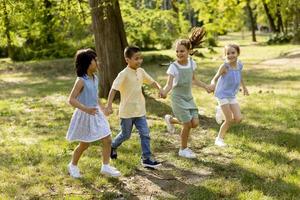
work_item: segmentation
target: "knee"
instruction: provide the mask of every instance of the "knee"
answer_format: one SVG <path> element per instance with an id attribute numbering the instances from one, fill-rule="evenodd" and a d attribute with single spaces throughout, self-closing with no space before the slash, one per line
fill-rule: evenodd
<path id="1" fill-rule="evenodd" d="M 192 121 L 191 124 L 191 128 L 195 128 L 198 127 L 199 123 L 199 121 Z"/>
<path id="2" fill-rule="evenodd" d="M 225 123 L 230 124 L 234 122 L 234 119 L 232 118 L 226 118 L 225 121 Z"/>
<path id="3" fill-rule="evenodd" d="M 143 130 L 145 131 L 140 132 L 140 137 L 145 138 L 150 138 L 150 133 L 149 129 L 147 130 Z"/>
<path id="4" fill-rule="evenodd" d="M 183 127 L 187 129 L 191 129 L 192 127 L 192 122 L 186 122 L 188 123 L 184 123 Z"/>
<path id="5" fill-rule="evenodd" d="M 235 117 L 234 120 L 235 123 L 240 123 L 242 120 L 243 119 L 242 116 L 238 116 L 240 117 Z"/>

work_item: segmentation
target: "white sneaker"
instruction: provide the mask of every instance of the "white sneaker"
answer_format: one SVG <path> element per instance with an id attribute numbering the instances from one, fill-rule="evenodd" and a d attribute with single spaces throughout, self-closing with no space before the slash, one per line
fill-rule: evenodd
<path id="1" fill-rule="evenodd" d="M 215 139 L 215 145 L 221 147 L 226 147 L 227 145 L 228 144 L 224 143 L 224 140 L 218 137 Z"/>
<path id="2" fill-rule="evenodd" d="M 189 148 L 185 148 L 185 149 L 182 150 L 182 149 L 179 150 L 178 155 L 182 157 L 189 158 L 196 158 L 196 154 L 190 149 Z"/>
<path id="3" fill-rule="evenodd" d="M 216 106 L 216 110 L 215 119 L 218 124 L 221 124 L 224 119 L 222 111 L 220 106 Z"/>
<path id="4" fill-rule="evenodd" d="M 71 177 L 76 178 L 81 178 L 81 175 L 79 169 L 76 165 L 74 165 L 71 163 L 69 163 L 67 167 L 68 169 L 68 171 Z"/>
<path id="5" fill-rule="evenodd" d="M 105 175 L 111 176 L 113 177 L 117 177 L 121 175 L 121 174 L 116 168 L 109 165 L 102 165 L 101 170 L 100 172 Z"/>
<path id="6" fill-rule="evenodd" d="M 170 118 L 171 120 L 172 116 L 168 114 L 166 115 L 165 116 L 165 120 L 167 127 L 168 132 L 172 134 L 176 133 L 175 132 L 175 128 L 174 125 L 170 123 Z"/>

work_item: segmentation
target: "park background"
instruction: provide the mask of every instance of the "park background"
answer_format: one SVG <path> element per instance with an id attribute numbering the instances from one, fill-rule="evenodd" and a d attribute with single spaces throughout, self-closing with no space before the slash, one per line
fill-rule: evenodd
<path id="1" fill-rule="evenodd" d="M 189 0 L 55 0 L 0 0 L 0 89 L 0 199 L 300 199 L 300 193 L 300 92 L 300 4 L 298 0 L 213 0 L 209 1 Z M 240 58 L 244 64 L 244 79 L 250 93 L 249 97 L 238 96 L 244 118 L 242 123 L 231 128 L 227 137 L 229 148 L 221 149 L 214 146 L 213 142 L 219 127 L 214 120 L 216 102 L 212 95 L 198 88 L 193 88 L 194 99 L 199 107 L 200 126 L 191 133 L 191 147 L 197 154 L 197 159 L 189 160 L 177 156 L 179 141 L 179 126 L 174 136 L 167 133 L 163 118 L 166 113 L 171 113 L 170 99 L 158 99 L 156 90 L 145 85 L 144 89 L 147 105 L 147 115 L 152 137 L 152 147 L 156 157 L 164 163 L 160 170 L 150 170 L 142 168 L 140 164 L 140 148 L 138 135 L 135 130 L 131 138 L 119 150 L 119 159 L 112 162 L 124 175 L 118 179 L 105 177 L 100 174 L 101 156 L 101 142 L 96 142 L 85 152 L 79 164 L 84 177 L 76 180 L 69 177 L 66 168 L 76 143 L 67 143 L 65 136 L 73 109 L 66 101 L 76 78 L 73 57 L 77 49 L 90 47 L 96 49 L 101 64 L 100 73 L 101 100 L 104 104 L 111 85 L 118 72 L 126 66 L 123 57 L 123 48 L 130 43 L 142 47 L 144 58 L 143 68 L 164 86 L 166 82 L 166 71 L 169 63 L 175 59 L 175 52 L 172 47 L 176 38 L 186 38 L 193 26 L 204 26 L 207 32 L 206 40 L 193 57 L 197 63 L 197 78 L 208 84 L 223 60 L 223 45 L 233 42 L 239 44 L 241 48 Z M 119 100 L 113 103 L 114 114 L 108 117 L 114 137 L 119 129 L 119 120 L 117 114 Z"/>

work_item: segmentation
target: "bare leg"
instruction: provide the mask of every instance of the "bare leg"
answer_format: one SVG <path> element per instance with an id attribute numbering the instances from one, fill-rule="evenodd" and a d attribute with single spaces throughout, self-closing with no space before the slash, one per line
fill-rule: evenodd
<path id="1" fill-rule="evenodd" d="M 103 148 L 102 149 L 102 154 L 103 164 L 109 164 L 110 158 L 111 148 L 112 138 L 111 140 L 111 135 L 108 136 L 102 139 Z"/>
<path id="2" fill-rule="evenodd" d="M 177 118 L 172 116 L 170 119 L 170 123 L 173 124 L 178 124 L 182 125 L 182 121 L 181 123 Z"/>
<path id="3" fill-rule="evenodd" d="M 191 128 L 196 128 L 199 124 L 199 118 L 192 118 L 191 123 Z"/>
<path id="4" fill-rule="evenodd" d="M 186 122 L 188 123 L 183 123 L 183 126 L 181 132 L 181 149 L 183 149 L 187 148 L 187 144 L 190 131 L 191 127 L 191 122 Z"/>
<path id="5" fill-rule="evenodd" d="M 233 120 L 232 117 L 232 112 L 229 104 L 226 104 L 221 106 L 222 111 L 225 117 L 225 120 L 221 126 L 219 132 L 218 137 L 222 139 L 224 139 L 225 135 L 231 124 Z"/>
<path id="6" fill-rule="evenodd" d="M 240 109 L 239 104 L 230 104 L 230 108 L 233 114 L 233 119 L 235 123 L 240 123 L 242 120 L 242 115 Z"/>
<path id="7" fill-rule="evenodd" d="M 89 143 L 84 142 L 80 142 L 78 146 L 75 149 L 73 153 L 72 159 L 72 163 L 73 165 L 77 165 L 80 158 L 83 152 L 89 147 Z"/>

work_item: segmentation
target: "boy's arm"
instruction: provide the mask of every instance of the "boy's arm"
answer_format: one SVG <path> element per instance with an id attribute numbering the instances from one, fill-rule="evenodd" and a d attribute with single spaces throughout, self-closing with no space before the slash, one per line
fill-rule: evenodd
<path id="1" fill-rule="evenodd" d="M 108 110 L 111 111 L 112 111 L 112 103 L 117 91 L 118 90 L 116 90 L 112 88 L 111 89 L 109 93 L 107 105 Z"/>
<path id="2" fill-rule="evenodd" d="M 158 82 L 154 81 L 151 85 L 153 87 L 158 88 L 156 89 L 161 90 L 162 87 L 161 86 Z"/>

